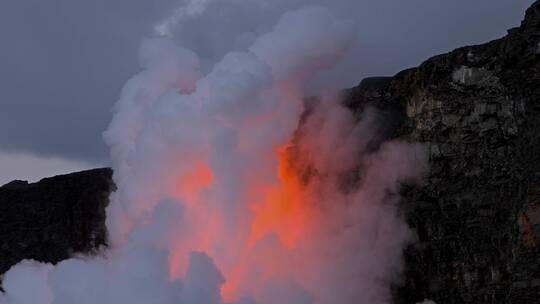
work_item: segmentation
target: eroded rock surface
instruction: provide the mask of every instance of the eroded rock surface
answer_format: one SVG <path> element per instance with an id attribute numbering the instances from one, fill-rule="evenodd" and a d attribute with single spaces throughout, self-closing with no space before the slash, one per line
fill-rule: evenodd
<path id="1" fill-rule="evenodd" d="M 360 86 L 349 91 L 347 104 L 357 110 L 370 103 L 386 111 L 401 111 L 406 117 L 400 127 L 394 129 L 393 136 L 425 143 L 430 151 L 431 172 L 423 189 L 411 189 L 407 192 L 404 207 L 409 223 L 418 233 L 418 242 L 408 249 L 406 255 L 405 287 L 396 290 L 396 303 L 416 303 L 428 298 L 438 303 L 537 303 L 540 298 L 540 58 L 538 50 L 540 39 L 540 5 L 537 1 L 529 10 L 521 26 L 510 31 L 505 38 L 482 45 L 466 47 L 432 58 L 416 68 L 399 73 L 394 78 L 376 81 L 379 86 L 365 86 L 366 80 Z"/>
<path id="2" fill-rule="evenodd" d="M 56 263 L 77 253 L 91 254 L 106 243 L 105 214 L 105 208 L 108 203 L 108 196 L 114 187 L 111 180 L 112 174 L 112 169 L 97 169 L 42 179 L 36 183 L 29 184 L 24 181 L 15 181 L 0 187 L 0 273 L 4 273 L 13 265 L 24 259 L 32 259 L 43 262 Z"/>

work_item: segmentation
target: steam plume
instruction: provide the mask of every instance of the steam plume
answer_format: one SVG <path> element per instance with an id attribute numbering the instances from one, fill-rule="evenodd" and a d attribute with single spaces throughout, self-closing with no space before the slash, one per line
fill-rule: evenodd
<path id="1" fill-rule="evenodd" d="M 397 210 L 400 182 L 418 182 L 425 169 L 425 156 L 420 146 L 397 141 L 386 142 L 375 149 L 369 148 L 377 122 L 374 110 L 367 110 L 359 121 L 331 95 L 322 98 L 303 120 L 305 89 L 314 75 L 337 64 L 353 37 L 352 23 L 334 18 L 324 7 L 308 7 L 284 15 L 272 31 L 259 37 L 247 51 L 229 53 L 205 76 L 200 72 L 197 55 L 165 39 L 148 39 L 142 44 L 140 56 L 143 71 L 128 81 L 115 108 L 116 114 L 104 138 L 111 148 L 117 187 L 107 211 L 107 224 L 111 246 L 99 257 L 74 257 L 55 266 L 24 262 L 11 269 L 5 276 L 5 293 L 0 303 L 20 304 L 117 303 L 143 304 L 282 303 L 390 303 L 390 284 L 396 280 L 401 270 L 401 254 L 412 235 Z"/>
<path id="2" fill-rule="evenodd" d="M 171 15 L 168 16 L 162 20 L 154 26 L 154 30 L 157 35 L 167 37 L 171 37 L 173 34 L 173 28 L 179 25 L 183 19 L 194 16 L 196 16 L 204 12 L 212 0 L 188 0 L 186 1 L 180 1 L 180 2 Z"/>

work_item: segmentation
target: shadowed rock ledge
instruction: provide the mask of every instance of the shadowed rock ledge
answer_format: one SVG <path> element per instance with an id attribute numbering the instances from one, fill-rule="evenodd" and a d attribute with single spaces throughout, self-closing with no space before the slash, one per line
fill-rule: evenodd
<path id="1" fill-rule="evenodd" d="M 114 188 L 111 178 L 113 170 L 105 168 L 91 170 L 43 179 L 36 183 L 28 183 L 24 181 L 14 181 L 0 187 L 0 273 L 7 271 L 11 266 L 24 259 L 32 259 L 44 262 L 56 263 L 71 256 L 76 253 L 92 253 L 98 248 L 106 244 L 105 211 L 109 194 Z"/>

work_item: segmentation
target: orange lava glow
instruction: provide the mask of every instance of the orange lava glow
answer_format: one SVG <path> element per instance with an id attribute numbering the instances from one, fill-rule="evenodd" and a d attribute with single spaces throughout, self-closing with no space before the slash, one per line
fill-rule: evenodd
<path id="1" fill-rule="evenodd" d="M 185 174 L 180 177 L 177 184 L 177 191 L 180 197 L 186 202 L 191 202 L 196 201 L 200 191 L 207 187 L 211 184 L 213 179 L 213 175 L 211 170 L 207 163 L 201 161 L 197 161 L 193 169 L 189 171 Z"/>
<path id="2" fill-rule="evenodd" d="M 191 169 L 177 178 L 175 196 L 187 207 L 185 211 L 187 219 L 196 222 L 204 223 L 204 229 L 195 229 L 187 239 L 178 240 L 170 245 L 172 250 L 170 254 L 169 263 L 169 271 L 171 279 L 180 277 L 185 271 L 187 267 L 187 258 L 190 251 L 206 251 L 212 242 L 213 237 L 220 228 L 218 224 L 220 222 L 211 214 L 207 213 L 203 206 L 201 206 L 201 193 L 213 183 L 213 174 L 207 162 L 200 160 L 195 162 Z"/>
<path id="3" fill-rule="evenodd" d="M 289 145 L 276 150 L 275 155 L 278 165 L 276 169 L 277 182 L 260 183 L 254 181 L 244 190 L 249 197 L 255 198 L 249 206 L 251 213 L 251 218 L 248 222 L 246 234 L 238 240 L 224 239 L 222 232 L 223 228 L 223 222 L 219 214 L 212 212 L 201 197 L 201 192 L 213 183 L 213 173 L 205 161 L 196 162 L 189 171 L 178 179 L 176 194 L 185 204 L 187 220 L 197 227 L 189 232 L 190 237 L 173 245 L 170 260 L 170 270 L 171 278 L 180 277 L 186 270 L 188 253 L 194 250 L 212 253 L 216 243 L 227 242 L 226 250 L 234 250 L 234 259 L 224 264 L 216 260 L 217 265 L 223 274 L 226 280 L 221 289 L 221 296 L 226 301 L 236 300 L 241 293 L 248 291 L 256 284 L 250 281 L 254 271 L 250 265 L 259 265 L 256 271 L 256 278 L 262 282 L 280 273 L 287 272 L 286 268 L 279 258 L 280 252 L 265 248 L 265 250 L 256 249 L 258 242 L 268 236 L 275 236 L 285 250 L 294 249 L 306 233 L 310 218 L 309 210 L 306 203 L 305 194 L 298 174 L 291 161 Z"/>
<path id="4" fill-rule="evenodd" d="M 276 234 L 284 245 L 289 248 L 294 248 L 298 240 L 304 232 L 308 220 L 302 187 L 293 166 L 289 161 L 288 149 L 286 147 L 278 150 L 279 165 L 278 169 L 279 185 L 267 187 L 264 191 L 264 200 L 263 204 L 253 204 L 252 209 L 255 215 L 251 229 L 251 235 L 249 239 L 249 244 L 252 244 L 266 235 L 271 234 Z"/>
<path id="5" fill-rule="evenodd" d="M 278 162 L 277 174 L 278 178 L 278 184 L 254 186 L 263 200 L 255 203 L 250 206 L 253 213 L 249 236 L 245 244 L 245 254 L 230 272 L 226 272 L 226 281 L 221 290 L 222 297 L 227 301 L 231 301 L 237 298 L 239 286 L 246 280 L 251 270 L 249 265 L 259 265 L 260 267 L 257 271 L 258 279 L 264 282 L 271 277 L 287 270 L 280 261 L 279 253 L 267 249 L 255 252 L 252 251 L 256 243 L 267 236 L 275 235 L 286 249 L 294 249 L 305 234 L 309 223 L 309 210 L 306 205 L 304 192 L 298 175 L 290 160 L 289 150 L 287 146 L 277 150 L 276 155 Z"/>

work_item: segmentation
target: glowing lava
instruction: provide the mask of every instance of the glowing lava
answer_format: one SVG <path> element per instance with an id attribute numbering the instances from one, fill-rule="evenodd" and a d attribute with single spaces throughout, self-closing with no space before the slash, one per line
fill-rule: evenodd
<path id="1" fill-rule="evenodd" d="M 269 186 L 263 189 L 264 202 L 261 204 L 253 204 L 252 207 L 255 216 L 252 222 L 250 237 L 248 243 L 251 245 L 256 241 L 269 234 L 276 234 L 284 245 L 289 248 L 294 248 L 297 241 L 305 231 L 308 224 L 308 207 L 305 202 L 304 197 L 304 192 L 298 175 L 294 170 L 294 165 L 290 163 L 290 158 L 289 153 L 290 145 L 277 150 L 277 156 L 279 161 L 278 172 L 279 184 L 276 186 Z"/>

